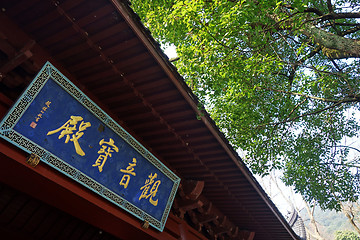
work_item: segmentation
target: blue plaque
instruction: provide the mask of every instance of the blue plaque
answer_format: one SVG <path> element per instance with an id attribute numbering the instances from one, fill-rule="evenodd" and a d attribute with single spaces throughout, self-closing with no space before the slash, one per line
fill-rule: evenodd
<path id="1" fill-rule="evenodd" d="M 61 172 L 142 220 L 147 222 L 158 230 L 163 231 L 167 218 L 179 184 L 180 179 L 94 103 L 53 66 L 48 61 L 0 124 L 0 136 L 29 153 L 37 154 L 42 161 Z"/>

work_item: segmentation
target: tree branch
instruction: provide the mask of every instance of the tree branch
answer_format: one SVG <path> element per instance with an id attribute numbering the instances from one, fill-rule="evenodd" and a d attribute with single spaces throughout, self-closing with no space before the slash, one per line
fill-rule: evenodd
<path id="1" fill-rule="evenodd" d="M 327 6 L 330 13 L 334 13 L 333 4 L 332 6 L 331 0 L 327 0 Z"/>
<path id="2" fill-rule="evenodd" d="M 219 44 L 225 48 L 229 48 L 227 49 L 235 50 L 231 48 L 223 43 L 214 36 L 210 32 L 206 25 L 200 20 L 199 19 L 200 24 L 206 29 L 206 31 L 209 35 L 210 36 Z"/>
<path id="3" fill-rule="evenodd" d="M 354 221 L 354 220 L 349 214 L 344 207 L 342 203 L 338 200 L 339 205 L 340 204 L 342 211 L 348 219 L 349 220 L 351 224 L 355 229 L 358 233 L 359 235 L 360 233 L 360 229 Z"/>
<path id="4" fill-rule="evenodd" d="M 296 72 L 298 67 L 304 63 L 305 61 L 309 59 L 315 55 L 319 52 L 320 52 L 321 48 L 321 47 L 318 46 L 313 50 L 306 56 L 301 59 L 295 63 L 289 76 L 289 82 L 291 87 Z"/>
<path id="5" fill-rule="evenodd" d="M 328 23 L 323 25 L 323 27 L 326 27 L 334 25 L 341 26 L 350 26 L 348 27 L 355 26 L 359 26 L 360 24 L 358 23 L 346 23 L 332 22 L 333 23 Z"/>
<path id="6" fill-rule="evenodd" d="M 343 19 L 356 18 L 360 18 L 360 12 L 353 12 L 337 13 L 333 13 L 335 12 L 327 14 L 321 16 L 320 20 L 339 19 Z"/>
<path id="7" fill-rule="evenodd" d="M 320 9 L 314 8 L 307 8 L 303 11 L 309 13 L 314 13 L 319 16 L 324 16 L 324 13 L 319 10 Z"/>
<path id="8" fill-rule="evenodd" d="M 324 14 L 317 9 L 313 8 L 309 8 L 304 11 L 307 12 L 313 12 L 321 17 L 312 19 L 306 21 L 302 24 L 303 28 L 299 29 L 300 32 L 309 38 L 317 44 L 322 47 L 323 53 L 328 57 L 334 59 L 339 59 L 353 57 L 360 58 L 360 40 L 349 39 L 323 30 L 316 27 L 308 22 L 318 21 L 333 20 L 337 19 L 360 18 L 360 12 L 338 13 L 334 13 Z M 297 12 L 284 19 L 280 19 L 277 15 L 269 15 L 269 17 L 275 21 L 278 30 L 285 28 L 286 29 L 293 29 L 294 24 L 290 18 L 300 12 Z M 283 5 L 286 7 L 291 8 L 291 6 Z"/>
<path id="9" fill-rule="evenodd" d="M 298 103 L 292 110 L 286 118 L 287 120 L 295 111 L 295 110 L 305 102 L 307 101 L 307 98 L 305 98 L 302 102 Z"/>
<path id="10" fill-rule="evenodd" d="M 356 148 L 348 146 L 342 145 L 338 145 L 333 147 L 338 147 L 347 148 L 360 152 L 360 150 Z"/>
<path id="11" fill-rule="evenodd" d="M 330 106 L 311 112 L 306 113 L 292 118 L 289 118 L 283 121 L 278 122 L 274 122 L 263 124 L 256 126 L 256 128 L 260 128 L 266 126 L 272 125 L 273 126 L 277 126 L 277 125 L 286 123 L 295 121 L 295 120 L 308 116 L 315 115 L 320 113 L 337 107 L 349 101 L 345 100 L 341 100 L 343 101 L 338 101 L 338 102 Z"/>
<path id="12" fill-rule="evenodd" d="M 323 12 L 316 8 L 307 8 L 303 11 L 309 13 L 314 13 L 319 16 L 323 16 L 324 14 Z M 288 9 L 294 10 L 294 7 L 290 4 L 284 4 L 283 6 Z M 300 13 L 302 12 L 298 12 L 296 13 Z"/>
<path id="13" fill-rule="evenodd" d="M 343 36 L 351 34 L 356 32 L 360 30 L 360 25 L 359 25 L 355 27 L 347 30 L 343 32 L 342 32 L 340 36 Z"/>
<path id="14" fill-rule="evenodd" d="M 257 88 L 255 89 L 262 90 L 272 91 L 276 92 L 283 93 L 296 96 L 300 96 L 311 99 L 323 101 L 324 102 L 328 102 L 337 103 L 342 100 L 329 99 L 318 97 L 312 96 L 305 94 L 294 92 L 287 91 L 274 89 L 270 88 L 255 87 Z M 357 99 L 352 99 L 354 100 L 350 102 L 352 102 Z M 355 101 L 358 102 L 359 100 Z"/>
<path id="15" fill-rule="evenodd" d="M 320 165 L 327 166 L 345 166 L 349 168 L 360 168 L 360 166 L 358 165 L 351 164 L 345 163 L 320 163 Z"/>
<path id="16" fill-rule="evenodd" d="M 343 70 L 338 66 L 334 59 L 330 59 L 334 66 L 336 68 L 339 73 L 343 74 Z M 354 95 L 354 90 L 350 84 L 347 78 L 340 77 L 346 82 L 348 88 L 350 89 L 352 95 L 353 93 Z"/>
<path id="17" fill-rule="evenodd" d="M 305 207 L 310 218 L 310 220 L 311 224 L 314 226 L 315 234 L 317 235 L 313 237 L 317 237 L 315 238 L 322 240 L 325 240 L 321 235 L 317 225 L 317 223 L 314 217 L 314 210 L 315 204 L 312 211 L 310 208 L 310 207 L 305 199 L 303 197 L 304 204 L 305 202 Z"/>

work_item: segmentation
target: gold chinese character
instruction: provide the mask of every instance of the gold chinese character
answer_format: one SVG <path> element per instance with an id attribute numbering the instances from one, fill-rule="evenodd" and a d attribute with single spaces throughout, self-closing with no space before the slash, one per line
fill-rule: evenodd
<path id="1" fill-rule="evenodd" d="M 123 175 L 123 176 L 120 182 L 119 181 L 119 185 L 125 186 L 123 187 L 126 189 L 129 183 L 130 179 L 130 175 Z"/>
<path id="2" fill-rule="evenodd" d="M 104 165 L 108 157 L 112 157 L 112 155 L 111 153 L 115 151 L 118 152 L 119 150 L 117 146 L 115 146 L 114 141 L 114 140 L 110 138 L 109 142 L 104 141 L 104 139 L 102 139 L 99 143 L 99 144 L 101 147 L 101 148 L 98 152 L 99 154 L 103 154 L 101 155 L 100 155 L 92 166 L 95 167 L 97 166 L 99 170 L 99 172 L 102 172 L 103 168 Z M 108 145 L 110 146 L 107 146 Z"/>
<path id="3" fill-rule="evenodd" d="M 127 170 L 121 169 L 120 170 L 121 172 L 130 174 L 134 176 L 136 176 L 136 173 L 134 172 L 134 168 L 136 165 L 136 158 L 133 158 L 133 163 L 129 163 L 129 166 L 125 169 Z M 130 180 L 130 175 L 124 174 L 119 184 L 124 186 L 124 188 L 127 188 L 128 185 Z"/>
<path id="4" fill-rule="evenodd" d="M 144 186 L 140 188 L 140 190 L 144 190 L 139 198 L 140 201 L 143 198 L 147 199 L 150 197 L 149 201 L 152 205 L 157 206 L 158 202 L 158 198 L 157 200 L 153 200 L 153 197 L 157 194 L 158 188 L 161 183 L 160 179 L 154 182 L 154 180 L 157 176 L 157 174 L 156 173 L 148 175 L 149 179 L 146 179 L 145 184 Z"/>
<path id="5" fill-rule="evenodd" d="M 91 126 L 91 123 L 89 122 L 84 123 L 83 118 L 80 116 L 71 116 L 69 120 L 62 126 L 59 128 L 55 130 L 51 131 L 48 132 L 47 135 L 51 135 L 60 131 L 61 131 L 60 135 L 59 135 L 58 139 L 60 139 L 66 135 L 65 143 L 69 143 L 69 140 L 73 142 L 77 154 L 81 156 L 84 156 L 85 154 L 81 148 L 78 142 L 78 139 L 82 137 L 84 134 L 83 130 L 84 131 L 89 127 Z M 77 129 L 77 123 L 81 121 L 82 121 L 79 126 L 79 129 Z M 74 135 L 74 131 L 78 131 L 75 133 Z M 70 137 L 71 134 L 71 139 Z"/>
<path id="6" fill-rule="evenodd" d="M 134 168 L 136 165 L 136 158 L 133 158 L 133 163 L 129 163 L 129 166 L 125 169 L 127 170 L 121 169 L 120 171 L 124 173 L 128 173 L 134 176 L 136 176 L 136 173 L 134 172 Z"/>

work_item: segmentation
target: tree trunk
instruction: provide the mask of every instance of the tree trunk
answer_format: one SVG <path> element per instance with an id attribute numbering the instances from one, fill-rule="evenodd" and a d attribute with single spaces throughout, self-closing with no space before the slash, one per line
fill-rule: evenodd
<path id="1" fill-rule="evenodd" d="M 315 27 L 315 26 L 308 25 L 305 29 L 299 31 L 311 39 L 322 48 L 323 53 L 328 57 L 334 59 L 348 58 L 352 57 L 359 58 L 360 56 L 360 40 L 349 39 L 323 30 Z"/>

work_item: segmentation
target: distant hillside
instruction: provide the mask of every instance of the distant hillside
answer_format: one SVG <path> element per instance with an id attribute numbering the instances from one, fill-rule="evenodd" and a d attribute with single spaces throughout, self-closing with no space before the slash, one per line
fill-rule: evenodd
<path id="1" fill-rule="evenodd" d="M 324 238 L 329 240 L 333 240 L 335 236 L 335 232 L 338 230 L 347 230 L 354 231 L 354 229 L 347 218 L 346 217 L 343 213 L 334 211 L 323 211 L 319 208 L 316 208 L 315 211 L 314 215 L 315 219 L 319 224 L 319 229 L 321 233 Z M 300 213 L 301 216 L 304 221 L 305 226 L 309 228 L 310 219 L 305 209 L 303 209 Z"/>

